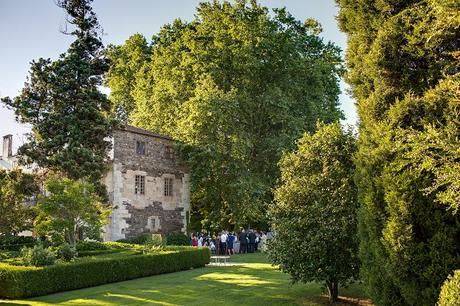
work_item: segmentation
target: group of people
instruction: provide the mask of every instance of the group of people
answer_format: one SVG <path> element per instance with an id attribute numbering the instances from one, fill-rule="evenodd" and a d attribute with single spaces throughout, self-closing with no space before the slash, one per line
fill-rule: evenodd
<path id="1" fill-rule="evenodd" d="M 208 247 L 214 255 L 229 255 L 248 253 L 253 253 L 259 251 L 265 252 L 267 239 L 270 237 L 270 233 L 261 232 L 250 229 L 249 230 L 241 229 L 240 233 L 226 231 L 226 230 L 220 232 L 216 235 L 211 236 L 210 234 L 206 235 L 201 233 L 195 234 L 194 232 L 191 237 L 192 246 L 197 247 Z"/>

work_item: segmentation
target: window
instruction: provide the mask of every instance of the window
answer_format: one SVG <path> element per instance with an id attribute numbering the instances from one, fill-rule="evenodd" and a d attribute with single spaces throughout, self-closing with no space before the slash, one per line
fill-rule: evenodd
<path id="1" fill-rule="evenodd" d="M 174 152 L 172 147 L 170 146 L 166 146 L 165 151 L 165 156 L 166 158 L 171 160 L 174 159 Z"/>
<path id="2" fill-rule="evenodd" d="M 164 185 L 164 196 L 168 196 L 169 197 L 173 196 L 173 179 L 171 178 L 165 178 Z"/>
<path id="3" fill-rule="evenodd" d="M 147 220 L 147 225 L 146 229 L 150 232 L 157 232 L 160 228 L 160 220 L 158 216 L 149 216 Z"/>
<path id="4" fill-rule="evenodd" d="M 135 194 L 145 194 L 145 176 L 140 175 L 136 175 L 135 178 Z"/>
<path id="5" fill-rule="evenodd" d="M 136 153 L 139 155 L 145 155 L 145 142 L 140 141 L 136 141 Z"/>

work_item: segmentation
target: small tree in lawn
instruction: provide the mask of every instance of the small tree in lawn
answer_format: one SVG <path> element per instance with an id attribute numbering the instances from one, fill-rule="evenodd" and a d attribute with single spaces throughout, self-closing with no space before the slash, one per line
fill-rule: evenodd
<path id="1" fill-rule="evenodd" d="M 74 247 L 78 238 L 80 231 L 84 230 L 87 235 L 91 238 L 99 239 L 102 227 L 105 223 L 109 212 L 100 201 L 100 197 L 97 194 L 93 185 L 85 181 L 77 181 L 66 178 L 61 178 L 54 176 L 47 180 L 46 185 L 46 195 L 39 196 L 37 207 L 38 215 L 34 223 L 37 234 L 51 236 L 53 240 L 61 242 L 65 241 Z"/>
<path id="2" fill-rule="evenodd" d="M 351 131 L 343 132 L 339 123 L 328 125 L 318 123 L 316 134 L 306 134 L 299 140 L 297 151 L 285 153 L 280 162 L 281 174 L 281 184 L 275 191 L 275 202 L 272 206 L 271 211 L 273 229 L 276 233 L 269 249 L 269 256 L 275 264 L 279 264 L 281 270 L 291 275 L 293 282 L 307 282 L 314 281 L 325 282 L 331 302 L 338 299 L 338 286 L 354 279 L 358 274 L 359 266 L 357 257 L 358 247 L 357 234 L 357 189 L 353 181 L 354 167 L 352 157 L 356 146 L 354 137 Z"/>

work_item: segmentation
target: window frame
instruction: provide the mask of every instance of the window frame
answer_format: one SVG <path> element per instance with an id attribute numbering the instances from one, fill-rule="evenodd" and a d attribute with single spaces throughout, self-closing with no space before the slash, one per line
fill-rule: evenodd
<path id="1" fill-rule="evenodd" d="M 145 195 L 145 175 L 135 175 L 135 180 L 134 193 L 140 195 Z"/>
<path id="2" fill-rule="evenodd" d="M 136 140 L 136 154 L 139 155 L 146 155 L 146 142 L 144 141 Z"/>
<path id="3" fill-rule="evenodd" d="M 166 146 L 165 147 L 165 158 L 169 160 L 174 160 L 174 150 L 172 146 L 168 145 Z"/>
<path id="4" fill-rule="evenodd" d="M 173 185 L 174 187 L 173 180 L 175 179 L 166 177 L 165 179 L 164 177 L 164 196 L 167 197 L 173 197 Z"/>

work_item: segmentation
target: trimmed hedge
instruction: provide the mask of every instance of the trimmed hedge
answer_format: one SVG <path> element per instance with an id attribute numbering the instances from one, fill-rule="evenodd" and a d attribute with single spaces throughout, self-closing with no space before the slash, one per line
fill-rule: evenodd
<path id="1" fill-rule="evenodd" d="M 97 259 L 81 259 L 73 263 L 65 263 L 44 267 L 34 267 L 16 266 L 0 263 L 0 297 L 11 299 L 44 295 L 57 292 L 77 289 L 154 275 L 202 267 L 209 262 L 210 254 L 207 248 L 189 248 L 179 248 L 175 251 L 170 250 L 161 253 L 141 255 L 129 255 L 111 258 Z"/>
<path id="2" fill-rule="evenodd" d="M 105 250 L 99 250 L 83 251 L 79 251 L 77 254 L 78 257 L 85 257 L 103 255 L 117 253 L 123 252 L 125 250 L 121 249 L 109 249 Z"/>
<path id="3" fill-rule="evenodd" d="M 76 252 L 85 251 L 104 250 L 108 250 L 109 248 L 108 246 L 101 242 L 97 241 L 87 241 L 81 240 L 76 242 Z"/>
<path id="4" fill-rule="evenodd" d="M 36 240 L 32 237 L 28 236 L 24 236 L 4 235 L 0 235 L 0 250 L 19 251 L 22 247 L 26 246 L 27 247 L 32 247 L 36 244 Z"/>

